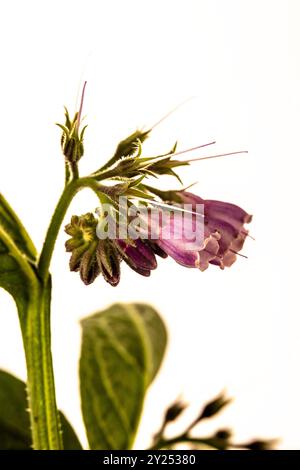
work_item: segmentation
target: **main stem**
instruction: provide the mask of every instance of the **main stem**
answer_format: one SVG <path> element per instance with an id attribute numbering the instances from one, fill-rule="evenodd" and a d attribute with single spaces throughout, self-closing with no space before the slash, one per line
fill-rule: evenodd
<path id="1" fill-rule="evenodd" d="M 25 276 L 24 280 L 27 288 L 27 296 L 22 298 L 19 310 L 19 314 L 27 366 L 27 382 L 31 428 L 33 440 L 33 448 L 37 450 L 56 449 L 62 449 L 58 417 L 55 399 L 50 342 L 50 310 L 51 280 L 49 276 L 47 283 L 43 284 L 37 276 L 35 267 L 31 265 L 9 236 L 0 228 L 1 236 L 10 252 L 18 263 L 20 269 Z"/>
<path id="2" fill-rule="evenodd" d="M 73 181 L 66 185 L 57 205 L 48 229 L 38 265 L 38 279 L 32 272 L 30 267 L 26 268 L 30 271 L 29 276 L 31 284 L 27 315 L 21 319 L 21 325 L 27 366 L 29 406 L 33 445 L 34 450 L 59 450 L 63 449 L 59 417 L 56 403 L 51 348 L 50 317 L 51 287 L 51 278 L 49 272 L 50 264 L 57 236 L 67 210 L 75 194 L 84 187 L 89 187 L 96 193 L 99 189 L 99 184 L 89 177 L 71 180 Z"/>
<path id="3" fill-rule="evenodd" d="M 27 366 L 29 407 L 33 442 L 33 448 L 36 450 L 61 450 L 63 447 L 58 413 L 56 404 L 53 374 L 51 349 L 50 322 L 51 280 L 49 276 L 46 286 L 37 282 L 32 287 L 30 300 L 26 318 L 21 322 L 24 346 Z"/>

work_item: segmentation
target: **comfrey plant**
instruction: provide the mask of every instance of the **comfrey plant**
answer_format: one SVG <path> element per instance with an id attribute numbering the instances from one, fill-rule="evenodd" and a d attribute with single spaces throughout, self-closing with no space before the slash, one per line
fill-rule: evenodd
<path id="1" fill-rule="evenodd" d="M 119 143 L 113 156 L 100 168 L 88 176 L 79 176 L 78 163 L 84 153 L 83 143 L 86 126 L 82 127 L 82 109 L 85 84 L 80 107 L 73 118 L 65 111 L 65 124 L 58 124 L 62 131 L 61 146 L 65 161 L 65 186 L 50 222 L 41 253 L 37 253 L 32 241 L 20 220 L 2 195 L 0 195 L 0 285 L 13 296 L 18 310 L 27 366 L 27 385 L 4 371 L 0 372 L 0 448 L 5 449 L 30 449 L 43 450 L 82 449 L 78 439 L 64 415 L 57 411 L 51 354 L 50 331 L 51 278 L 49 268 L 56 240 L 67 210 L 75 195 L 85 188 L 91 189 L 97 197 L 98 207 L 96 211 L 82 215 L 74 215 L 65 228 L 67 234 L 66 249 L 70 254 L 70 270 L 78 272 L 84 284 L 91 284 L 99 276 L 112 286 L 119 284 L 122 262 L 126 263 L 141 276 L 149 276 L 157 266 L 157 257 L 172 257 L 179 265 L 204 271 L 210 266 L 223 269 L 234 264 L 248 234 L 245 224 L 250 222 L 251 216 L 241 208 L 231 203 L 203 199 L 182 188 L 165 191 L 149 184 L 149 180 L 159 181 L 161 175 L 171 175 L 180 180 L 176 169 L 192 162 L 178 158 L 187 151 L 176 152 L 176 144 L 169 152 L 156 156 L 144 157 L 142 145 L 152 130 L 137 130 Z M 167 334 L 162 320 L 152 306 L 141 304 L 115 304 L 106 310 L 82 320 L 82 345 L 80 363 L 80 388 L 83 417 L 90 449 L 130 449 L 133 445 L 147 389 L 159 370 L 166 346 Z M 167 424 L 177 418 L 185 408 L 180 402 L 173 404 L 167 411 L 161 428 L 153 439 L 153 448 L 170 448 L 183 442 L 194 446 L 226 449 L 233 446 L 230 431 L 219 430 L 216 435 L 204 438 L 195 437 L 191 432 L 197 423 L 216 414 L 228 401 L 221 396 L 206 406 L 204 410 L 182 434 L 171 439 L 165 437 L 164 432 Z M 242 446 L 246 448 L 267 447 L 268 442 L 257 441 Z"/>

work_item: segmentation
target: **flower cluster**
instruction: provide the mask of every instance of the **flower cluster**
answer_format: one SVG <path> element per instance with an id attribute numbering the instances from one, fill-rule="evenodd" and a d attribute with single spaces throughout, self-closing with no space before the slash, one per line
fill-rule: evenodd
<path id="1" fill-rule="evenodd" d="M 144 276 L 149 276 L 152 270 L 156 268 L 157 264 L 155 254 L 162 256 L 167 256 L 153 243 L 138 239 L 111 239 L 107 238 L 103 240 L 98 238 L 96 229 L 98 221 L 91 212 L 81 216 L 73 216 L 70 223 L 65 227 L 65 231 L 71 238 L 67 240 L 65 245 L 67 252 L 71 252 L 70 264 L 70 270 L 79 272 L 82 280 L 86 285 L 91 284 L 99 274 L 102 274 L 105 280 L 113 286 L 118 285 L 120 278 L 120 263 L 123 259 L 134 271 Z"/>
<path id="2" fill-rule="evenodd" d="M 108 237 L 103 239 L 97 235 L 98 219 L 91 213 L 79 217 L 75 215 L 66 227 L 66 233 L 72 237 L 66 243 L 67 252 L 71 252 L 70 269 L 79 272 L 82 280 L 85 284 L 91 284 L 100 273 L 110 285 L 116 286 L 120 279 L 120 261 L 125 261 L 134 271 L 148 277 L 157 266 L 156 256 L 173 258 L 180 265 L 205 271 L 211 264 L 223 269 L 233 264 L 241 250 L 248 235 L 248 229 L 244 226 L 251 221 L 251 216 L 237 205 L 220 201 L 208 200 L 182 189 L 166 191 L 147 185 L 146 180 L 150 178 L 158 179 L 164 175 L 174 176 L 181 181 L 175 170 L 181 166 L 189 165 L 192 160 L 182 160 L 174 158 L 188 151 L 176 152 L 176 143 L 169 152 L 153 157 L 142 157 L 142 144 L 152 129 L 144 131 L 137 130 L 119 143 L 113 156 L 99 169 L 87 177 L 91 187 L 98 197 L 101 207 L 104 201 L 110 201 L 113 213 L 120 214 L 119 198 L 125 196 L 132 205 L 146 204 L 150 211 L 153 206 L 160 208 L 162 214 L 167 208 L 184 212 L 187 204 L 190 208 L 191 218 L 191 229 L 183 230 L 178 224 L 178 219 L 172 214 L 164 225 L 147 220 L 150 236 L 133 237 L 129 234 L 125 237 Z M 65 125 L 60 125 L 63 131 L 62 140 L 62 149 L 66 159 L 71 165 L 72 178 L 79 178 L 77 163 L 83 154 L 83 136 L 85 128 L 79 130 L 82 106 L 82 101 L 80 109 L 72 122 L 67 111 Z M 189 246 L 190 232 L 197 230 L 196 219 L 202 218 L 202 232 L 197 244 Z M 110 181 L 110 185 L 104 186 L 102 181 Z M 220 157 L 216 155 L 197 159 Z M 165 237 L 166 230 L 173 235 Z M 202 208 L 200 215 L 198 208 L 200 204 Z M 66 177 L 67 185 L 71 178 Z"/>
<path id="3" fill-rule="evenodd" d="M 192 204 L 192 206 L 202 204 L 204 208 L 204 238 L 200 245 L 193 249 L 188 249 L 188 240 L 184 233 L 179 237 L 172 236 L 167 238 L 163 237 L 166 230 L 159 225 L 153 230 L 148 230 L 149 234 L 156 234 L 153 238 L 112 238 L 99 239 L 97 235 L 97 225 L 99 221 L 91 212 L 80 217 L 72 216 L 71 223 L 66 226 L 65 232 L 72 237 L 66 242 L 66 251 L 71 252 L 70 267 L 71 271 L 79 271 L 82 281 L 86 284 L 91 284 L 101 272 L 106 281 L 115 287 L 120 279 L 120 263 L 123 259 L 133 270 L 144 276 L 149 276 L 152 270 L 157 267 L 156 255 L 165 258 L 169 256 L 182 266 L 199 269 L 203 271 L 207 269 L 209 264 L 218 266 L 223 269 L 232 265 L 243 245 L 248 233 L 244 225 L 251 221 L 251 216 L 238 206 L 218 201 L 206 200 L 186 191 L 180 191 L 175 194 L 182 202 Z M 178 219 L 171 217 L 167 221 L 170 234 L 178 234 L 176 223 Z M 176 207 L 180 208 L 180 204 L 176 203 Z"/>
<path id="4" fill-rule="evenodd" d="M 198 425 L 205 420 L 210 420 L 220 413 L 232 400 L 226 397 L 223 392 L 221 394 L 204 405 L 196 418 L 189 424 L 185 430 L 176 436 L 170 438 L 165 434 L 169 424 L 179 419 L 187 408 L 187 404 L 179 400 L 176 401 L 167 408 L 159 431 L 154 435 L 153 440 L 152 450 L 157 449 L 173 449 L 180 444 L 184 444 L 192 449 L 238 450 L 238 449 L 251 450 L 269 450 L 273 449 L 277 441 L 276 439 L 266 439 L 268 440 L 256 439 L 242 443 L 238 443 L 233 440 L 233 431 L 229 428 L 222 428 L 218 430 L 210 435 L 206 435 L 202 437 L 195 435 L 195 431 L 198 430 Z"/>

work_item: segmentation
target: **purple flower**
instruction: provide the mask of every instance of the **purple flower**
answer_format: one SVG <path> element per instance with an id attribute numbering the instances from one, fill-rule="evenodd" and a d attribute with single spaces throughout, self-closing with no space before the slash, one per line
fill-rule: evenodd
<path id="1" fill-rule="evenodd" d="M 202 271 L 208 267 L 208 263 L 217 265 L 222 269 L 229 267 L 235 262 L 237 255 L 242 248 L 249 231 L 243 226 L 251 222 L 252 216 L 236 205 L 226 202 L 211 200 L 206 200 L 192 193 L 183 191 L 175 193 L 180 197 L 183 204 L 191 204 L 193 209 L 196 210 L 196 204 L 204 204 L 204 232 L 205 238 L 203 248 L 198 253 L 202 261 L 198 266 Z M 212 237 L 216 243 L 211 243 Z M 219 246 L 216 251 L 216 244 Z M 160 244 L 163 249 L 165 248 Z"/>
<path id="2" fill-rule="evenodd" d="M 119 252 L 122 259 L 134 270 L 138 273 L 144 276 L 150 276 L 152 270 L 157 267 L 157 262 L 152 248 L 141 239 L 131 240 L 125 240 L 119 239 L 114 241 L 114 244 Z"/>
<path id="3" fill-rule="evenodd" d="M 186 267 L 199 268 L 202 272 L 206 269 L 211 261 L 217 256 L 219 249 L 219 244 L 220 234 L 216 231 L 212 232 L 204 226 L 204 232 L 198 241 L 193 239 L 195 230 L 195 220 L 197 216 L 193 218 L 190 229 L 184 228 L 181 220 L 171 215 L 168 224 L 161 228 L 156 243 L 165 253 L 173 258 L 179 264 Z M 165 233 L 169 233 L 172 235 L 167 237 L 166 238 Z"/>
<path id="4" fill-rule="evenodd" d="M 179 191 L 173 194 L 176 201 L 167 201 L 172 209 L 161 208 L 154 210 L 147 209 L 141 217 L 143 224 L 147 228 L 141 230 L 141 236 L 148 237 L 153 252 L 165 256 L 169 255 L 179 264 L 186 267 L 197 268 L 203 271 L 207 269 L 210 263 L 216 265 L 223 269 L 232 265 L 236 259 L 238 253 L 242 248 L 248 232 L 243 225 L 250 222 L 252 217 L 241 208 L 233 204 L 219 201 L 205 200 L 198 196 L 185 191 Z M 141 262 L 141 254 L 135 253 L 135 250 L 139 251 L 141 246 L 145 246 L 145 241 L 140 240 L 139 247 L 130 247 L 130 258 L 139 257 Z M 188 217 L 183 216 L 186 212 Z M 141 264 L 140 268 L 145 269 Z M 147 272 L 150 274 L 150 267 Z"/>

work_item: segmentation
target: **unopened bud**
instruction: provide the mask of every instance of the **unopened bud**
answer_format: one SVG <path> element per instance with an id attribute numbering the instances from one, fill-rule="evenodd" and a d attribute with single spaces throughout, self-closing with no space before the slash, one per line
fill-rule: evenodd
<path id="1" fill-rule="evenodd" d="M 176 402 L 167 409 L 165 415 L 165 421 L 166 423 L 169 422 L 176 420 L 186 408 L 187 405 L 181 401 L 180 400 Z"/>
<path id="2" fill-rule="evenodd" d="M 96 252 L 97 242 L 92 242 L 88 249 L 83 255 L 81 259 L 80 266 L 80 276 L 84 284 L 88 285 L 93 283 L 96 278 L 100 273 L 100 268 L 98 264 L 96 256 Z"/>
<path id="3" fill-rule="evenodd" d="M 120 142 L 117 147 L 114 157 L 120 158 L 126 156 L 132 156 L 135 152 L 138 146 L 139 142 L 143 143 L 146 139 L 148 136 L 150 131 L 145 131 L 137 130 Z"/>
<path id="4" fill-rule="evenodd" d="M 199 421 L 203 419 L 212 417 L 220 411 L 227 405 L 231 402 L 231 399 L 226 398 L 224 394 L 222 394 L 207 404 L 204 408 L 199 417 L 197 421 Z"/>
<path id="5" fill-rule="evenodd" d="M 65 125 L 57 124 L 63 131 L 61 139 L 61 146 L 63 154 L 68 162 L 78 162 L 84 153 L 83 141 L 84 135 L 85 130 L 87 126 L 84 126 L 80 131 L 80 117 L 78 113 L 75 113 L 73 120 L 70 119 L 69 114 L 67 108 L 65 111 Z"/>
<path id="6" fill-rule="evenodd" d="M 217 439 L 227 441 L 232 437 L 232 431 L 229 429 L 222 429 L 218 431 L 217 431 L 214 437 Z"/>
<path id="7" fill-rule="evenodd" d="M 249 443 L 244 445 L 243 447 L 247 448 L 249 450 L 271 450 L 274 446 L 276 444 L 276 440 L 274 439 L 270 439 L 272 440 L 255 440 Z"/>
<path id="8" fill-rule="evenodd" d="M 99 267 L 101 271 L 104 278 L 110 285 L 115 286 L 119 283 L 120 279 L 120 258 L 118 253 L 116 249 L 112 243 L 107 239 L 103 240 L 99 240 L 96 255 Z"/>
<path id="9" fill-rule="evenodd" d="M 120 256 L 116 248 L 109 239 L 102 240 L 98 239 L 96 230 L 98 221 L 91 212 L 81 216 L 73 216 L 70 223 L 65 228 L 66 233 L 72 236 L 65 244 L 67 252 L 71 252 L 70 267 L 70 271 L 79 271 L 81 280 L 87 285 L 93 283 L 97 276 L 102 273 L 105 280 L 113 286 L 117 285 L 120 279 Z"/>

